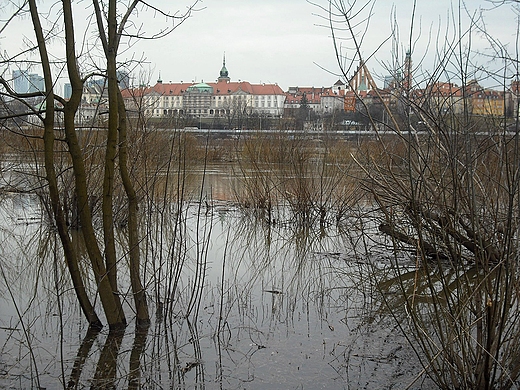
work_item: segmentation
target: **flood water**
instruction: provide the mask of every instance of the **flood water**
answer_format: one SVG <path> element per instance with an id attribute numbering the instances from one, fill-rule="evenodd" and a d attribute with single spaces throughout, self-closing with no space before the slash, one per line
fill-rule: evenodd
<path id="1" fill-rule="evenodd" d="M 147 244 L 142 246 L 145 281 L 153 322 L 147 331 L 136 332 L 133 322 L 130 291 L 124 266 L 120 267 L 121 295 L 128 303 L 125 308 L 129 325 L 124 333 L 110 334 L 107 326 L 99 333 L 89 331 L 75 299 L 55 232 L 49 227 L 37 197 L 20 194 L 4 194 L 0 202 L 1 247 L 0 276 L 0 388 L 80 388 L 207 389 L 379 389 L 402 388 L 428 388 L 421 367 L 382 301 L 378 285 L 388 265 L 385 252 L 375 242 L 384 239 L 366 240 L 356 233 L 356 219 L 349 225 L 318 229 L 288 223 L 266 224 L 237 209 L 218 189 L 212 199 L 175 210 L 152 211 L 142 232 Z M 207 177 L 206 188 L 212 189 L 212 180 L 222 185 L 222 171 Z"/>

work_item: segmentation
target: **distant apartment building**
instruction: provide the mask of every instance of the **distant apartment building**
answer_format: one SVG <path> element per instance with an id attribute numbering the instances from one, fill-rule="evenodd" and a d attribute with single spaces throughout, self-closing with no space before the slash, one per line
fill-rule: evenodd
<path id="1" fill-rule="evenodd" d="M 22 94 L 38 92 L 43 92 L 45 89 L 44 78 L 35 73 L 31 73 L 27 70 L 15 70 L 12 72 L 13 88 L 16 93 Z"/>
<path id="2" fill-rule="evenodd" d="M 103 121 L 101 114 L 108 112 L 108 96 L 107 83 L 105 78 L 98 78 L 94 79 L 91 79 L 84 83 L 82 96 L 80 105 L 76 114 L 75 121 L 78 126 L 95 126 L 100 125 Z"/>
<path id="3" fill-rule="evenodd" d="M 81 101 L 75 116 L 75 121 L 77 126 L 95 126 L 99 125 L 103 118 L 99 115 L 108 111 L 107 87 L 105 78 L 94 78 L 86 81 L 83 86 Z M 64 98 L 69 99 L 72 94 L 72 87 L 70 83 L 64 83 Z"/>
<path id="4" fill-rule="evenodd" d="M 347 85 L 340 80 L 339 80 L 330 88 L 328 88 L 321 98 L 321 112 L 324 114 L 328 114 L 333 112 L 342 111 L 344 110 L 344 104 L 345 94 L 347 90 Z"/>
<path id="5" fill-rule="evenodd" d="M 506 100 L 504 91 L 498 91 L 481 87 L 476 80 L 471 80 L 465 88 L 466 90 L 466 94 L 470 100 L 470 111 L 473 115 L 503 117 L 506 113 Z"/>
<path id="6" fill-rule="evenodd" d="M 325 92 L 325 88 L 305 87 L 300 87 L 290 87 L 289 88 L 285 95 L 285 111 L 286 115 L 290 115 L 300 109 L 300 108 L 304 103 L 311 112 L 317 113 L 321 111 L 321 97 Z"/>
<path id="7" fill-rule="evenodd" d="M 11 86 L 15 93 L 19 95 L 17 99 L 9 99 L 5 101 L 4 110 L 12 114 L 16 114 L 18 116 L 11 120 L 21 126 L 34 124 L 39 122 L 39 118 L 31 114 L 42 109 L 44 100 L 44 97 L 37 93 L 45 91 L 44 78 L 35 73 L 31 73 L 27 70 L 13 70 L 12 75 Z M 27 94 L 33 94 L 35 95 L 27 98 Z"/>
<path id="8" fill-rule="evenodd" d="M 64 86 L 63 98 L 65 99 L 69 99 L 71 97 L 72 93 L 72 87 L 70 83 L 65 83 Z"/>
<path id="9" fill-rule="evenodd" d="M 121 90 L 130 88 L 131 86 L 131 80 L 129 72 L 125 70 L 118 70 L 116 74 L 119 85 L 119 87 Z"/>
<path id="10" fill-rule="evenodd" d="M 28 93 L 29 91 L 29 75 L 28 71 L 24 70 L 16 70 L 12 72 L 13 88 L 16 93 Z"/>
<path id="11" fill-rule="evenodd" d="M 457 84 L 445 82 L 436 82 L 423 89 L 416 90 L 414 95 L 419 106 L 428 107 L 428 111 L 441 115 L 446 113 L 455 114 L 461 114 L 464 110 L 464 103 L 463 88 L 459 87 Z"/>
<path id="12" fill-rule="evenodd" d="M 451 114 L 461 114 L 466 111 L 471 115 L 478 116 L 485 116 L 502 117 L 506 115 L 508 97 L 506 92 L 483 88 L 476 80 L 472 80 L 466 86 L 458 86 L 457 84 L 445 82 L 437 82 L 430 85 L 423 89 L 415 89 L 414 94 L 416 103 L 423 107 L 427 106 L 430 111 L 440 115 L 448 113 Z"/>
<path id="13" fill-rule="evenodd" d="M 106 78 L 98 78 L 94 79 L 90 79 L 85 82 L 84 86 L 87 90 L 84 89 L 84 94 L 87 93 L 88 94 L 96 91 L 91 88 L 97 88 L 101 93 L 105 93 L 103 90 L 107 88 L 106 82 Z M 130 87 L 130 75 L 127 71 L 121 70 L 117 72 L 117 77 L 120 89 L 126 89 Z M 70 83 L 64 83 L 63 98 L 68 99 L 72 96 L 72 87 Z M 91 101 L 91 98 L 87 99 Z"/>

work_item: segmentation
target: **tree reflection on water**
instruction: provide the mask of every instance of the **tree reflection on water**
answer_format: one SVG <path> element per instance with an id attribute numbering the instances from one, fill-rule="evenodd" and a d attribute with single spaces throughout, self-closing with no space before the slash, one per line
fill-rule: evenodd
<path id="1" fill-rule="evenodd" d="M 41 223 L 27 224 L 25 219 L 8 235 L 3 231 L 2 261 L 5 276 L 0 283 L 11 287 L 14 292 L 12 298 L 2 292 L 0 321 L 1 333 L 0 383 L 7 387 L 36 387 L 36 382 L 43 388 L 136 388 L 237 389 L 319 388 L 336 389 L 364 387 L 385 388 L 409 381 L 421 370 L 409 359 L 410 353 L 389 317 L 380 310 L 379 295 L 372 276 L 374 269 L 369 261 L 356 255 L 355 245 L 359 245 L 350 228 L 348 238 L 335 228 L 314 230 L 304 225 L 266 224 L 241 214 L 227 204 L 215 204 L 200 212 L 197 205 L 183 212 L 182 227 L 163 225 L 163 236 L 150 244 L 155 250 L 143 249 L 147 255 L 145 278 L 156 316 L 149 328 L 134 328 L 133 321 L 125 332 L 85 329 L 62 264 L 58 261 L 55 275 L 47 272 L 53 261 L 54 233 Z M 3 214 L 5 224 L 21 218 L 19 213 L 39 213 L 36 202 L 14 207 L 15 213 Z M 120 289 L 124 303 L 131 297 L 128 282 Z M 11 211 L 14 203 L 5 200 L 4 206 Z M 25 336 L 20 330 L 22 322 L 28 330 Z M 181 256 L 175 251 L 179 248 L 185 251 Z"/>

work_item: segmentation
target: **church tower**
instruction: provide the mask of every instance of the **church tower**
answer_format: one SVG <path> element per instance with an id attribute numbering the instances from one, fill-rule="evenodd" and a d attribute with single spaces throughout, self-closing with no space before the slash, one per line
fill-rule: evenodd
<path id="1" fill-rule="evenodd" d="M 356 92 L 369 91 L 377 88 L 377 87 L 365 63 L 364 62 L 360 62 L 355 74 L 349 81 L 349 85 L 352 90 Z"/>
<path id="2" fill-rule="evenodd" d="M 223 61 L 223 65 L 220 71 L 220 75 L 218 79 L 218 82 L 229 82 L 230 80 L 229 74 L 227 69 L 226 67 L 225 54 L 224 52 Z"/>
<path id="3" fill-rule="evenodd" d="M 411 53 L 409 49 L 406 53 L 406 55 L 404 64 L 403 81 L 403 89 L 405 90 L 409 90 L 412 86 L 412 64 Z"/>

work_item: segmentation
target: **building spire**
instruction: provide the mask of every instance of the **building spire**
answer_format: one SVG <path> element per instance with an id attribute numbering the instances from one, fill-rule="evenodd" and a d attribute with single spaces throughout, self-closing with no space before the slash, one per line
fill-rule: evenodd
<path id="1" fill-rule="evenodd" d="M 223 65 L 220 71 L 220 75 L 218 79 L 218 82 L 224 81 L 228 82 L 230 81 L 229 74 L 228 69 L 227 71 L 226 64 L 225 53 L 224 51 L 223 60 Z"/>

